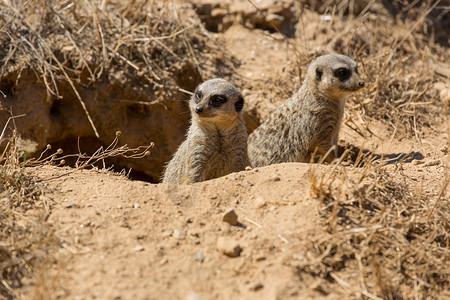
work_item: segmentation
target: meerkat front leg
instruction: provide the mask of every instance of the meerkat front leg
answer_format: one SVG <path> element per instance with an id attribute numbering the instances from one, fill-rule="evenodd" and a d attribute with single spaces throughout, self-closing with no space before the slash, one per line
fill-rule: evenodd
<path id="1" fill-rule="evenodd" d="M 206 174 L 207 158 L 200 154 L 198 154 L 190 158 L 188 165 L 188 169 L 187 176 L 188 184 L 205 181 Z"/>

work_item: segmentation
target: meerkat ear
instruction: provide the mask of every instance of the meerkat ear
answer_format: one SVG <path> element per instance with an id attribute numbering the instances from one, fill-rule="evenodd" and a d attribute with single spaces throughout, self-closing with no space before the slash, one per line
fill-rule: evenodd
<path id="1" fill-rule="evenodd" d="M 244 100 L 242 96 L 239 96 L 238 100 L 239 101 L 235 102 L 235 109 L 238 113 L 239 112 L 243 109 L 244 104 Z"/>
<path id="2" fill-rule="evenodd" d="M 323 73 L 323 72 L 318 66 L 315 71 L 316 73 L 316 78 L 319 82 L 321 80 Z"/>

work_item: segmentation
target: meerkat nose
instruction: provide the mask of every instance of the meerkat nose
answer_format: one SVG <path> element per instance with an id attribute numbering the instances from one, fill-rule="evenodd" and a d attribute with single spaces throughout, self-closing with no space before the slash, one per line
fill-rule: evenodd
<path id="1" fill-rule="evenodd" d="M 199 114 L 203 112 L 203 108 L 201 107 L 196 107 L 195 110 L 196 113 Z"/>
<path id="2" fill-rule="evenodd" d="M 364 81 L 360 81 L 359 84 L 360 87 L 364 87 L 365 84 Z"/>

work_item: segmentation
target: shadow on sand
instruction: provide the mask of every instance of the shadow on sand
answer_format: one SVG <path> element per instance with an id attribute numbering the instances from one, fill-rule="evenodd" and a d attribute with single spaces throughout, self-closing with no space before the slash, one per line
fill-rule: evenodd
<path id="1" fill-rule="evenodd" d="M 341 161 L 345 164 L 351 164 L 357 167 L 363 167 L 365 163 L 369 162 L 377 162 L 381 164 L 387 165 L 401 163 L 410 163 L 414 160 L 423 160 L 424 156 L 419 152 L 400 153 L 380 154 L 373 153 L 372 151 L 364 149 L 351 145 L 344 146 L 339 146 L 338 152 L 340 158 L 343 154 L 345 158 Z"/>

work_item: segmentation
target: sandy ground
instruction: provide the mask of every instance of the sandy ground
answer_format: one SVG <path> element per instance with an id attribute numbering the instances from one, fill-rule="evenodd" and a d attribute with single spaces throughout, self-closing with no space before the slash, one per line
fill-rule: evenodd
<path id="1" fill-rule="evenodd" d="M 30 171 L 43 180 L 44 198 L 53 207 L 49 222 L 66 245 L 43 268 L 51 296 L 62 299 L 313 299 L 319 298 L 338 299 L 350 292 L 335 284 L 321 286 L 317 278 L 301 277 L 295 273 L 294 262 L 308 255 L 309 242 L 328 238 L 320 212 L 320 202 L 310 195 L 310 172 L 328 173 L 332 166 L 291 163 L 270 166 L 233 174 L 214 180 L 189 186 L 178 186 L 132 181 L 110 172 L 99 170 L 83 170 L 55 179 L 50 178 L 71 172 L 69 168 L 44 167 Z M 438 195 L 444 175 L 443 163 L 436 166 L 401 164 L 401 171 L 393 165 L 385 167 L 398 181 L 416 189 L 418 184 L 424 187 L 424 193 L 432 199 Z M 239 257 L 228 257 L 218 246 L 218 239 L 227 238 L 225 244 L 233 248 L 237 243 L 242 250 Z M 233 208 L 239 219 L 236 227 L 223 221 L 223 214 Z M 429 154 L 424 161 L 444 160 L 443 155 Z M 356 168 L 341 167 L 355 176 L 362 171 Z"/>
<path id="2" fill-rule="evenodd" d="M 325 285 L 322 279 L 295 271 L 297 264 L 310 255 L 310 242 L 329 238 L 321 212 L 322 205 L 311 193 L 311 173 L 328 174 L 335 166 L 288 163 L 249 170 L 190 186 L 176 186 L 134 181 L 106 170 L 80 170 L 72 173 L 70 168 L 47 166 L 27 169 L 41 181 L 43 198 L 53 208 L 48 221 L 63 246 L 41 263 L 39 287 L 32 280 L 19 291 L 19 297 L 30 300 L 40 288 L 46 287 L 46 297 L 62 299 L 322 299 L 363 298 L 357 278 L 343 278 L 343 283 L 332 279 Z M 392 127 L 380 120 L 351 118 L 347 116 L 340 133 L 341 145 L 348 144 L 370 150 L 392 160 L 383 168 L 398 183 L 425 194 L 432 200 L 438 199 L 448 168 L 448 119 L 441 117 L 441 126 L 423 128 L 417 136 L 395 133 Z M 235 25 L 222 34 L 229 50 L 240 62 L 236 76 L 239 86 L 250 103 L 257 106 L 262 118 L 286 99 L 301 82 L 291 66 L 295 59 L 281 35 Z M 222 220 L 225 212 L 233 208 L 238 217 L 238 225 L 230 225 Z M 277 90 L 263 89 L 267 78 L 288 82 Z M 337 167 L 352 179 L 364 170 L 347 165 Z M 238 253 L 238 257 L 231 257 L 223 253 L 222 244 Z M 411 296 L 411 291 L 401 291 L 406 298 Z M 449 201 L 447 192 L 443 200 Z M 450 295 L 442 294 L 442 299 Z"/>

